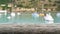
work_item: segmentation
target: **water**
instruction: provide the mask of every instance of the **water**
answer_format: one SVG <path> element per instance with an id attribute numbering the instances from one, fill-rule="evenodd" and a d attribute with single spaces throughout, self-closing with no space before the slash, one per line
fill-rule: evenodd
<path id="1" fill-rule="evenodd" d="M 25 14 L 17 15 L 16 13 L 16 16 L 12 17 L 9 19 L 7 17 L 12 15 L 9 14 L 5 15 L 3 14 L 1 15 L 0 16 L 0 23 L 9 23 L 7 24 L 14 23 L 36 23 L 40 24 L 41 23 L 45 23 L 44 18 L 41 16 L 37 17 L 33 17 L 32 14 Z M 51 13 L 51 14 L 54 19 L 54 23 L 60 23 L 60 17 L 57 17 L 56 14 L 58 13 Z"/>

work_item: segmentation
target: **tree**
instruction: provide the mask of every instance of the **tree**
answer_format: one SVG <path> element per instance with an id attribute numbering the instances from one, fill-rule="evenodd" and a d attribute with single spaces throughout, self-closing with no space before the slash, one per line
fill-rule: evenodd
<path id="1" fill-rule="evenodd" d="M 60 11 L 60 0 L 59 1 L 55 1 L 55 2 L 57 6 L 57 11 Z"/>
<path id="2" fill-rule="evenodd" d="M 0 0 L 0 4 L 4 4 L 11 3 L 13 1 L 11 0 Z"/>

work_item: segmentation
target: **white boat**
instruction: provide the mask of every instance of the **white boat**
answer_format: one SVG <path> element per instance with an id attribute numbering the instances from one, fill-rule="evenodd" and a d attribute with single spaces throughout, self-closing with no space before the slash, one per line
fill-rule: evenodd
<path id="1" fill-rule="evenodd" d="M 39 14 L 37 13 L 33 13 L 32 16 L 35 17 L 39 17 Z"/>
<path id="2" fill-rule="evenodd" d="M 8 12 L 5 10 L 0 10 L 0 12 Z"/>
<path id="3" fill-rule="evenodd" d="M 60 17 L 60 13 L 57 13 L 56 16 L 59 17 Z"/>
<path id="4" fill-rule="evenodd" d="M 14 17 L 15 15 L 14 11 L 13 13 L 12 11 L 11 16 Z"/>
<path id="5" fill-rule="evenodd" d="M 17 15 L 21 15 L 21 13 L 17 13 Z"/>
<path id="6" fill-rule="evenodd" d="M 7 15 L 7 10 L 0 10 L 0 13 L 5 13 L 3 14 Z"/>
<path id="7" fill-rule="evenodd" d="M 54 20 L 52 16 L 50 15 L 52 14 L 46 14 L 46 16 L 44 16 L 45 22 L 48 23 L 54 23 Z"/>
<path id="8" fill-rule="evenodd" d="M 11 19 L 11 16 L 6 17 L 9 19 Z"/>

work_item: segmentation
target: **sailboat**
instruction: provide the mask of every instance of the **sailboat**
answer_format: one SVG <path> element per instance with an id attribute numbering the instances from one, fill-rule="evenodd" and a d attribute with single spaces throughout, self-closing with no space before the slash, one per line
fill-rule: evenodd
<path id="1" fill-rule="evenodd" d="M 50 13 L 48 15 L 47 13 L 45 17 L 44 15 L 45 22 L 51 24 L 49 23 L 54 23 L 54 20 Z"/>
<path id="2" fill-rule="evenodd" d="M 47 13 L 49 14 L 45 14 L 43 15 L 45 20 L 45 23 L 50 23 L 48 24 L 54 23 L 54 20 L 52 16 L 51 17 L 51 13 Z M 42 4 L 42 9 L 45 9 L 44 8 L 44 4 Z M 42 11 L 43 14 L 43 10 Z M 49 9 L 49 11 L 50 11 L 50 10 Z"/>
<path id="3" fill-rule="evenodd" d="M 39 14 L 36 12 L 31 15 L 34 17 L 39 17 Z"/>
<path id="4" fill-rule="evenodd" d="M 14 11 L 13 13 L 12 11 L 11 16 L 14 17 L 15 15 Z"/>

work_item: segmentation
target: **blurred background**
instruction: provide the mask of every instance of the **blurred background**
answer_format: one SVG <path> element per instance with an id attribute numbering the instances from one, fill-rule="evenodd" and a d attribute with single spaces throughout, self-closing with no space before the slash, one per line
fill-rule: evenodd
<path id="1" fill-rule="evenodd" d="M 38 22 L 38 23 L 44 23 L 44 20 L 42 16 L 43 16 L 43 14 L 41 14 L 41 16 L 39 16 L 39 18 L 37 18 L 32 16 L 32 13 L 37 12 L 40 15 L 40 13 L 51 13 L 52 17 L 54 18 L 54 23 L 59 23 L 60 22 L 60 0 L 0 0 L 0 22 L 6 22 L 7 23 L 7 22 L 26 22 L 27 23 L 27 22 L 30 22 L 30 23 L 33 22 L 34 23 L 36 22 L 37 23 Z M 10 17 L 15 15 L 15 17 Z M 11 15 L 11 12 L 13 15 Z M 1 15 L 3 15 L 1 16 Z M 18 16 L 18 15 L 20 15 Z M 5 12 L 5 13 L 4 13 Z M 13 12 L 13 13 L 12 12 Z M 16 15 L 15 14 L 16 14 Z M 17 14 L 18 14 L 18 15 Z"/>

